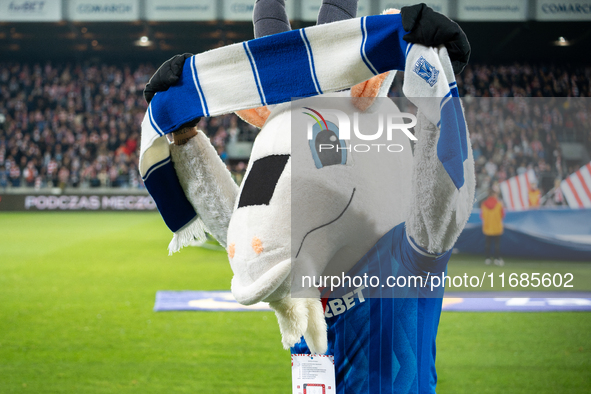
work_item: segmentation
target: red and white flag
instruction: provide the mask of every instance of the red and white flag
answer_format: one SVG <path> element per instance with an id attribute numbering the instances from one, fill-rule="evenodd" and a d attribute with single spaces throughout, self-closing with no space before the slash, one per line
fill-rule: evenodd
<path id="1" fill-rule="evenodd" d="M 511 178 L 506 181 L 500 183 L 500 187 L 505 205 L 508 210 L 525 210 L 529 208 L 529 192 L 531 183 L 537 184 L 537 179 L 533 170 L 529 169 L 527 172 Z"/>
<path id="2" fill-rule="evenodd" d="M 568 205 L 572 208 L 591 208 L 591 162 L 572 174 L 562 181 L 560 186 L 563 193 L 566 198 Z"/>

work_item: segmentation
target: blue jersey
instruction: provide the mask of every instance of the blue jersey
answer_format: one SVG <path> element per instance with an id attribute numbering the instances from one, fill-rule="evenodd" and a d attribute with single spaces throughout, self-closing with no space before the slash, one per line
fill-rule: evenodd
<path id="1" fill-rule="evenodd" d="M 328 324 L 328 354 L 334 355 L 337 394 L 435 393 L 437 377 L 435 370 L 435 342 L 442 305 L 443 288 L 431 291 L 430 287 L 400 286 L 381 286 L 388 277 L 403 277 L 420 276 L 428 282 L 428 277 L 445 271 L 451 252 L 436 256 L 430 255 L 407 236 L 404 222 L 386 233 L 347 275 L 379 276 L 382 284 L 372 287 L 361 286 L 345 289 L 346 293 L 332 293 L 327 303 L 325 316 Z M 303 338 L 301 342 L 291 349 L 293 354 L 310 353 Z"/>

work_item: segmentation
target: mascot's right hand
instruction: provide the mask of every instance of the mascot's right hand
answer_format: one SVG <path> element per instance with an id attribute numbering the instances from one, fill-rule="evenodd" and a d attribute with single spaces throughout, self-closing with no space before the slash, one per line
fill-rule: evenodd
<path id="1" fill-rule="evenodd" d="M 143 92 L 144 97 L 148 105 L 157 92 L 164 91 L 177 82 L 181 75 L 185 60 L 194 55 L 190 53 L 186 53 L 182 54 L 176 55 L 162 64 L 150 79 Z"/>
<path id="2" fill-rule="evenodd" d="M 149 104 L 156 93 L 167 90 L 177 82 L 182 74 L 182 72 L 185 60 L 194 55 L 190 53 L 185 53 L 176 55 L 162 64 L 152 76 L 146 86 L 143 93 L 145 100 Z M 186 142 L 188 136 L 186 134 L 188 130 L 193 128 L 197 125 L 201 118 L 199 117 L 180 126 L 178 130 L 173 133 L 175 143 L 180 145 Z M 179 143 L 176 142 L 181 140 L 185 142 Z"/>

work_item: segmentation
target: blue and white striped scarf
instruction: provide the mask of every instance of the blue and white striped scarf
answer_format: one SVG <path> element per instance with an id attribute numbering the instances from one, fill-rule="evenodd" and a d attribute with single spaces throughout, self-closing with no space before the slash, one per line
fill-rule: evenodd
<path id="1" fill-rule="evenodd" d="M 417 89 L 421 96 L 414 96 L 412 89 L 409 96 L 420 97 L 457 97 L 457 89 L 453 90 L 453 73 L 443 72 L 439 59 L 441 51 L 416 45 L 409 45 L 401 38 L 407 33 L 402 27 L 400 14 L 363 17 L 286 32 L 212 50 L 187 59 L 179 82 L 167 90 L 156 94 L 149 106 L 143 121 L 140 160 L 140 172 L 145 183 L 168 227 L 178 236 L 183 232 L 191 232 L 191 226 L 196 222 L 197 214 L 187 199 L 175 173 L 165 135 L 177 130 L 181 125 L 203 116 L 217 116 L 234 111 L 290 101 L 294 97 L 307 97 L 348 88 L 384 72 L 416 66 L 417 83 L 428 85 L 428 90 Z M 463 162 L 465 158 L 465 135 L 458 131 L 458 123 L 463 123 L 463 117 L 454 105 L 443 105 L 435 111 L 424 110 L 428 119 L 437 124 L 441 120 L 443 142 L 440 157 L 450 175 L 459 189 L 463 183 Z M 422 64 L 415 65 L 421 56 L 426 60 Z M 446 67 L 451 68 L 448 58 Z"/>

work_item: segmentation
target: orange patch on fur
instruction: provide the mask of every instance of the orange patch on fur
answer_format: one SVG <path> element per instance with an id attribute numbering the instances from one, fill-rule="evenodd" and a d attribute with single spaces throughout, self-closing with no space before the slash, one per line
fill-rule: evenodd
<path id="1" fill-rule="evenodd" d="M 262 242 L 257 236 L 253 237 L 251 245 L 256 254 L 259 254 L 263 252 L 263 249 Z"/>
<path id="2" fill-rule="evenodd" d="M 390 9 L 385 10 L 381 13 L 384 14 L 396 14 L 400 13 L 400 10 L 394 8 L 390 8 Z"/>
<path id="3" fill-rule="evenodd" d="M 258 128 L 262 128 L 267 119 L 270 114 L 270 110 L 266 106 L 262 106 L 257 108 L 244 110 L 235 111 L 236 114 L 242 119 L 248 123 Z"/>
<path id="4" fill-rule="evenodd" d="M 372 105 L 378 95 L 381 87 L 389 72 L 386 72 L 375 76 L 368 80 L 360 83 L 351 88 L 351 95 L 353 103 L 360 111 L 364 112 Z"/>
<path id="5" fill-rule="evenodd" d="M 228 246 L 228 254 L 230 258 L 233 258 L 235 254 L 235 244 L 233 243 Z"/>

